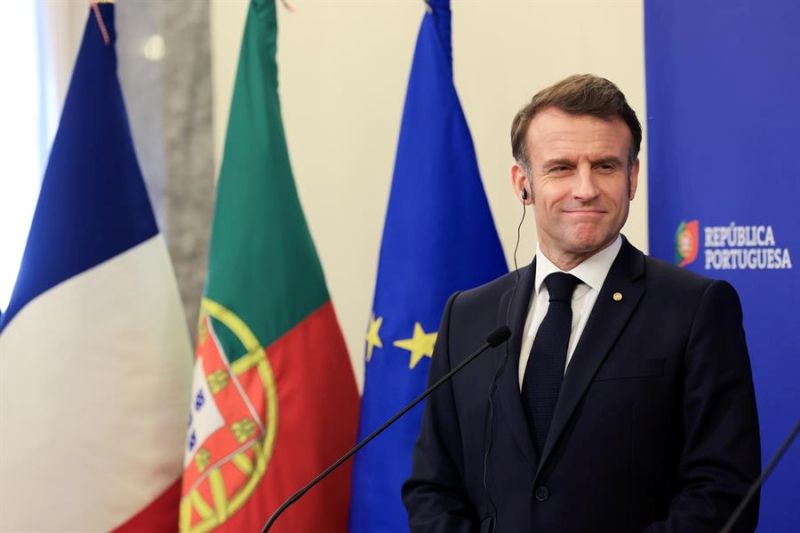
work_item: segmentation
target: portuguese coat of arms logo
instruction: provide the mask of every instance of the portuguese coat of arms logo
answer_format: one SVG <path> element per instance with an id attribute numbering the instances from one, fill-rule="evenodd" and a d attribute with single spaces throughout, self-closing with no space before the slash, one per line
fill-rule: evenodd
<path id="1" fill-rule="evenodd" d="M 692 263 L 697 259 L 699 248 L 699 220 L 683 221 L 679 225 L 675 237 L 675 261 L 680 267 L 684 267 Z"/>
<path id="2" fill-rule="evenodd" d="M 264 349 L 249 327 L 235 314 L 218 303 L 205 298 L 201 305 L 189 421 L 186 442 L 181 503 L 180 529 L 184 532 L 201 533 L 219 526 L 244 505 L 264 475 L 274 447 L 277 429 L 278 409 L 275 379 Z M 245 354 L 231 362 L 220 340 L 222 328 L 242 345 Z"/>

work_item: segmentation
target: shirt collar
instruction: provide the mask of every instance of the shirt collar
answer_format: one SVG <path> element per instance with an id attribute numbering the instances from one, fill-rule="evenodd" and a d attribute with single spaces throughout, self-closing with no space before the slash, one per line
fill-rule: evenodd
<path id="1" fill-rule="evenodd" d="M 622 246 L 622 239 L 619 234 L 615 241 L 604 249 L 588 258 L 568 272 L 578 278 L 593 290 L 599 290 L 603 283 L 612 265 Z M 537 243 L 534 291 L 538 294 L 548 274 L 562 271 L 556 266 L 542 253 L 541 249 Z"/>

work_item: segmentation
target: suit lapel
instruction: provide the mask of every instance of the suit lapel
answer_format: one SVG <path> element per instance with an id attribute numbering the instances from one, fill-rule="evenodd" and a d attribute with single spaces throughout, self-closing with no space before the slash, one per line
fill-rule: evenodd
<path id="1" fill-rule="evenodd" d="M 498 322 L 508 325 L 513 333 L 510 339 L 506 344 L 505 357 L 505 367 L 498 381 L 496 396 L 499 400 L 498 404 L 506 417 L 512 433 L 518 445 L 534 469 L 538 459 L 531 436 L 528 423 L 523 410 L 518 378 L 519 356 L 521 348 L 522 337 L 535 278 L 535 259 L 531 265 L 521 270 L 519 279 L 514 288 L 506 292 L 498 309 Z"/>
<path id="2" fill-rule="evenodd" d="M 540 472 L 574 411 L 590 384 L 596 372 L 624 327 L 644 292 L 644 281 L 642 277 L 644 269 L 644 256 L 625 240 L 619 254 L 615 260 L 602 287 L 568 367 L 555 409 L 546 442 L 543 449 L 538 471 Z M 616 301 L 613 296 L 616 292 L 622 295 L 621 301 Z"/>

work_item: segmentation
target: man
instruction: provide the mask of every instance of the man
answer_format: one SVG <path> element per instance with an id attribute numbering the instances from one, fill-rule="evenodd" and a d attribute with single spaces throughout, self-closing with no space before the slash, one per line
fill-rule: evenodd
<path id="1" fill-rule="evenodd" d="M 413 473 L 402 489 L 413 532 L 718 532 L 760 471 L 760 449 L 753 387 L 738 297 L 729 283 L 707 279 L 644 255 L 619 235 L 637 188 L 641 126 L 618 87 L 604 79 L 585 74 L 566 79 L 539 93 L 516 116 L 512 125 L 512 184 L 520 200 L 534 208 L 539 243 L 532 265 L 472 290 L 452 295 L 445 308 L 429 376 L 435 381 L 482 343 L 490 330 L 507 323 L 513 332 L 509 342 L 481 356 L 429 399 L 413 458 Z M 757 523 L 757 502 L 741 516 L 735 531 L 752 531 Z"/>

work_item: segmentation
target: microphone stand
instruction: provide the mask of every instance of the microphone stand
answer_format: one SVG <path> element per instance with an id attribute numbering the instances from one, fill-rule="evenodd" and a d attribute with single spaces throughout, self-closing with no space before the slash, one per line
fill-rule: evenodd
<path id="1" fill-rule="evenodd" d="M 506 326 L 502 326 L 489 334 L 486 341 L 477 350 L 428 388 L 420 395 L 397 413 L 386 422 L 361 441 L 288 499 L 272 514 L 262 529 L 262 533 L 266 533 L 272 526 L 280 515 L 318 483 L 370 442 L 407 412 L 427 397 L 435 390 L 451 378 L 468 364 L 489 348 L 498 346 L 507 340 L 511 334 L 510 329 Z"/>
<path id="2" fill-rule="evenodd" d="M 720 531 L 720 533 L 730 533 L 737 520 L 755 494 L 774 469 L 797 435 L 800 430 L 800 420 L 795 426 L 772 459 L 767 467 L 758 478 L 751 486 L 745 496 L 729 518 L 726 524 Z"/>

